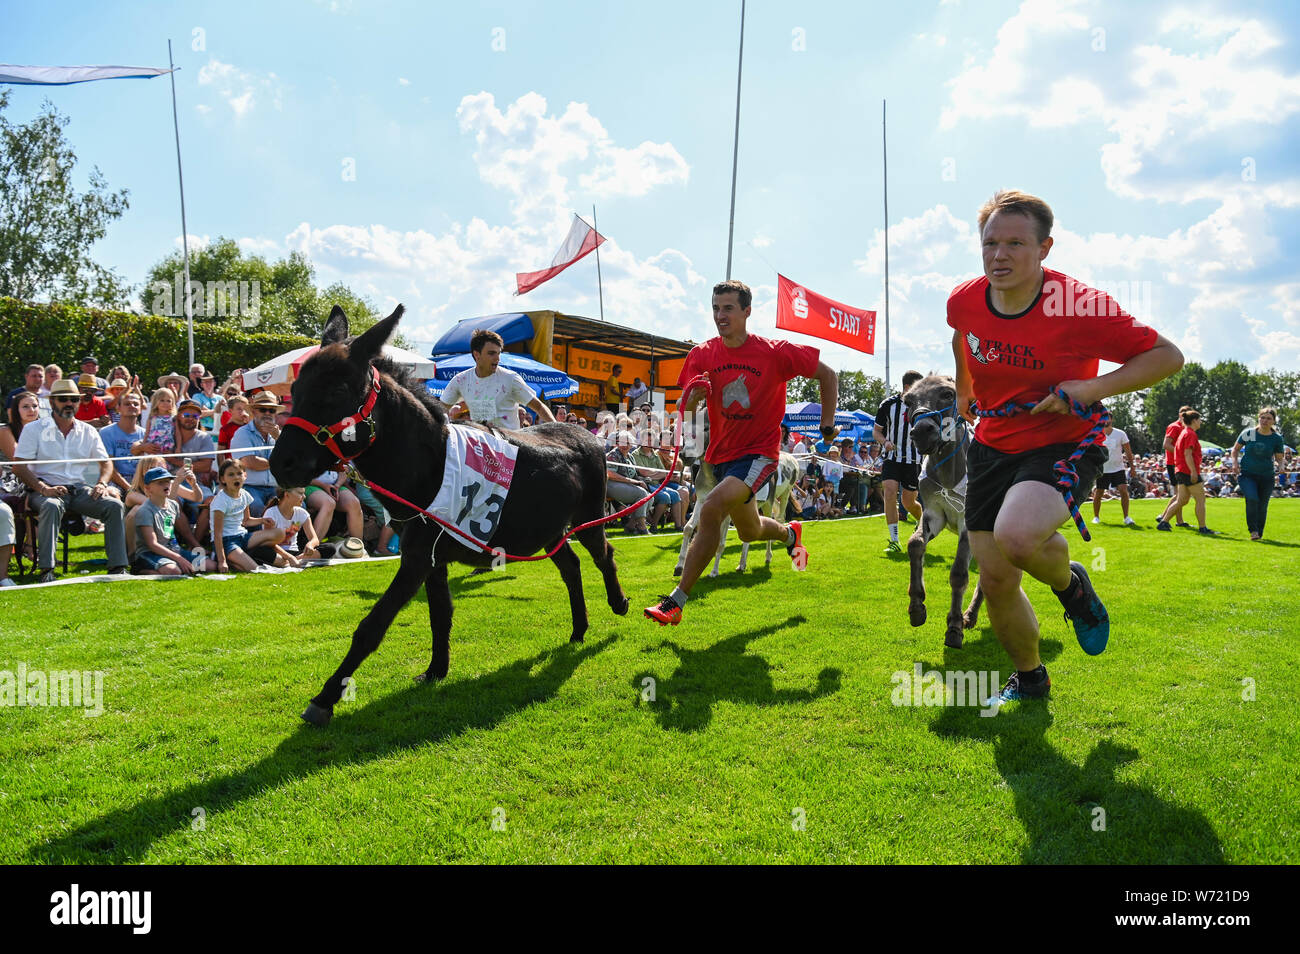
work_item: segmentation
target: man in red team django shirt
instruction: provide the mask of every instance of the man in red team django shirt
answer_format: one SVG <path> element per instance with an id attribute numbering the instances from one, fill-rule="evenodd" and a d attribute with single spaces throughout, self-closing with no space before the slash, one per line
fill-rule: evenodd
<path id="1" fill-rule="evenodd" d="M 973 422 L 972 399 L 986 412 L 1011 402 L 1035 405 L 1032 411 L 979 419 L 969 452 L 966 521 L 992 628 L 1016 668 L 995 703 L 1046 696 L 1051 683 L 1039 656 L 1039 625 L 1020 583 L 1024 572 L 1051 587 L 1061 601 L 1082 648 L 1094 656 L 1106 648 L 1110 619 L 1082 564 L 1070 561 L 1067 540 L 1057 531 L 1070 515 L 1053 473 L 1054 462 L 1069 457 L 1092 427 L 1053 392 L 1058 388 L 1083 405 L 1154 384 L 1179 370 L 1184 359 L 1176 346 L 1123 311 L 1109 296 L 1042 265 L 1052 246 L 1052 211 L 1042 199 L 1016 191 L 999 191 L 978 212 L 985 275 L 956 287 L 948 300 L 948 324 L 953 327 L 959 409 Z M 1105 448 L 1093 446 L 1078 460 L 1074 500 L 1085 500 L 1104 461 Z M 1121 365 L 1098 377 L 1099 358 Z"/>
<path id="2" fill-rule="evenodd" d="M 770 540 L 785 543 L 798 570 L 806 567 L 807 555 L 801 544 L 801 523 L 784 524 L 759 514 L 754 494 L 776 469 L 786 400 L 786 382 L 794 377 L 816 377 L 820 386 L 822 433 L 830 441 L 834 436 L 833 420 L 838 393 L 837 375 L 820 359 L 818 348 L 747 334 L 746 324 L 751 311 L 752 292 L 744 283 L 729 280 L 714 286 L 712 302 L 714 322 L 720 336 L 693 348 L 686 358 L 678 382 L 684 389 L 678 404 L 688 413 L 706 399 L 711 433 L 703 467 L 711 467 L 717 484 L 699 504 L 698 528 L 688 550 L 678 587 L 655 606 L 646 608 L 645 615 L 663 625 L 678 625 L 691 589 L 717 549 L 723 517 L 729 514 L 743 542 Z M 697 376 L 707 380 L 707 387 L 688 386 Z"/>

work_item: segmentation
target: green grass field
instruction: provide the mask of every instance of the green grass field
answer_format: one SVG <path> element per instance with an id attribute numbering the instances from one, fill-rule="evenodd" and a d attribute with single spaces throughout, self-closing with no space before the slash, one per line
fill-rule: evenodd
<path id="1" fill-rule="evenodd" d="M 341 702 L 328 729 L 305 727 L 297 715 L 344 655 L 353 627 L 391 580 L 395 562 L 211 581 L 69 586 L 0 594 L 0 670 L 103 670 L 103 714 L 90 719 L 72 707 L 0 707 L 0 862 L 482 862 L 1255 863 L 1299 861 L 1296 750 L 1300 505 L 1274 500 L 1265 544 L 1248 542 L 1241 501 L 1211 501 L 1210 521 L 1223 538 L 1153 531 L 1157 501 L 1134 502 L 1139 531 L 1120 526 L 1118 504 L 1108 503 L 1092 544 L 1066 533 L 1113 615 L 1111 646 L 1100 658 L 1084 656 L 1047 588 L 1030 583 L 1054 687 L 1051 701 L 1011 705 L 990 719 L 974 707 L 892 705 L 896 671 L 1010 669 L 984 619 L 960 651 L 942 647 L 946 576 L 956 539 L 948 534 L 931 547 L 929 623 L 915 630 L 906 622 L 906 561 L 884 557 L 882 519 L 809 524 L 810 571 L 796 574 L 779 548 L 771 569 L 732 574 L 739 546 L 729 549 L 721 579 L 700 584 L 680 628 L 659 628 L 638 614 L 670 585 L 679 537 L 614 540 L 632 614 L 618 619 L 605 606 L 597 572 L 581 553 L 591 625 L 585 645 L 569 647 L 567 602 L 553 566 L 526 564 L 476 578 L 452 568 L 456 614 L 449 679 L 431 688 L 411 681 L 428 663 L 430 638 L 423 592 L 399 616 L 382 647 L 357 671 L 356 700 Z"/>

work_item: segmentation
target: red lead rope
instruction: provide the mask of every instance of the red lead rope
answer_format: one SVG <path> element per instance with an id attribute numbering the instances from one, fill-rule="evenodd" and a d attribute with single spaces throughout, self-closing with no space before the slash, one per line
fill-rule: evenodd
<path id="1" fill-rule="evenodd" d="M 510 554 L 480 542 L 454 525 L 440 518 L 431 512 L 368 480 L 361 475 L 357 475 L 364 485 L 403 505 L 407 506 L 461 537 L 474 547 L 486 553 L 503 556 L 507 559 L 520 562 L 548 559 L 555 553 L 577 532 L 618 519 L 652 498 L 665 487 L 675 472 L 681 446 L 681 431 L 674 445 L 674 456 L 673 461 L 661 485 L 646 496 L 611 515 L 587 522 L 569 530 L 551 550 L 543 554 L 524 556 Z"/>

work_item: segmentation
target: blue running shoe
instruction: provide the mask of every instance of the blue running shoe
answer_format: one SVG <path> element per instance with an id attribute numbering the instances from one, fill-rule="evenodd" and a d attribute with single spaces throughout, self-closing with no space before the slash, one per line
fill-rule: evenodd
<path id="1" fill-rule="evenodd" d="M 1109 636 L 1109 619 L 1107 611 L 1098 597 L 1082 564 L 1071 560 L 1071 571 L 1079 584 L 1073 597 L 1068 599 L 1058 594 L 1065 611 L 1064 618 L 1073 624 L 1079 645 L 1088 655 L 1099 655 L 1106 649 Z"/>
<path id="2" fill-rule="evenodd" d="M 1043 668 L 1044 677 L 1041 682 L 1035 686 L 1023 685 L 1018 672 L 1013 672 L 1002 689 L 995 695 L 984 700 L 984 707 L 996 709 L 1009 702 L 1031 699 L 1046 698 L 1049 694 L 1051 685 L 1050 678 Z"/>

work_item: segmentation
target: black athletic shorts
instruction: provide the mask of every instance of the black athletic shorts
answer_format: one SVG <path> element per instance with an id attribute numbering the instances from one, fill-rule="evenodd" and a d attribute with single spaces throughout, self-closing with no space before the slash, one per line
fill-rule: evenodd
<path id="1" fill-rule="evenodd" d="M 882 480 L 892 480 L 897 481 L 902 489 L 917 492 L 920 469 L 920 464 L 908 464 L 887 460 L 882 464 Z"/>
<path id="2" fill-rule="evenodd" d="M 1176 482 L 1176 469 L 1174 464 L 1167 464 L 1166 469 L 1169 482 L 1173 486 Z"/>
<path id="3" fill-rule="evenodd" d="M 1127 477 L 1125 471 L 1116 471 L 1103 473 L 1097 478 L 1096 487 L 1104 491 L 1109 488 L 1113 488 L 1118 489 L 1122 487 L 1127 487 Z"/>
<path id="4" fill-rule="evenodd" d="M 1193 486 L 1202 482 L 1201 478 L 1195 481 L 1192 481 L 1190 473 L 1182 473 L 1180 472 L 1175 474 L 1174 484 L 1179 485 Z"/>
<path id="5" fill-rule="evenodd" d="M 1077 448 L 1077 444 L 1069 443 L 1053 444 L 1017 454 L 1005 454 L 972 439 L 968 454 L 968 481 L 965 518 L 968 531 L 992 531 L 1006 494 L 1013 485 L 1028 480 L 1042 482 L 1054 487 L 1057 479 L 1054 470 L 1055 462 L 1068 458 Z M 1098 474 L 1108 459 L 1104 447 L 1093 445 L 1088 448 L 1075 466 L 1079 478 L 1073 497 L 1077 505 L 1088 498 Z"/>

